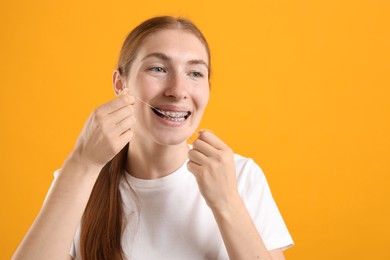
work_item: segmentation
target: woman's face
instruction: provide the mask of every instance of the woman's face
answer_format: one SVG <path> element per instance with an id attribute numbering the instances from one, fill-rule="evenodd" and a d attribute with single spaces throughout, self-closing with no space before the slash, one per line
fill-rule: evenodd
<path id="1" fill-rule="evenodd" d="M 145 38 L 137 53 L 130 70 L 126 83 L 130 94 L 176 118 L 170 118 L 162 115 L 150 107 L 137 100 L 135 106 L 136 124 L 133 129 L 136 139 L 140 137 L 145 140 L 149 140 L 164 145 L 173 145 L 185 142 L 197 129 L 209 99 L 208 60 L 208 55 L 205 47 L 199 39 L 191 33 L 183 30 L 167 29 L 153 33 Z"/>

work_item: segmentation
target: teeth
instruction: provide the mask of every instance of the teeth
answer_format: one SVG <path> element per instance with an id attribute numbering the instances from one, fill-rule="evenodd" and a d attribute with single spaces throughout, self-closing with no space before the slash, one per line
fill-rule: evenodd
<path id="1" fill-rule="evenodd" d="M 180 122 L 184 121 L 186 119 L 184 117 L 178 118 L 165 117 L 166 119 L 171 121 Z"/>
<path id="2" fill-rule="evenodd" d="M 152 109 L 161 117 L 162 117 L 167 120 L 177 122 L 182 122 L 186 120 L 190 113 L 189 111 L 185 112 L 169 111 L 165 111 L 160 109 L 154 108 Z"/>
<path id="3" fill-rule="evenodd" d="M 166 111 L 160 110 L 162 114 L 163 113 L 166 116 L 172 118 L 182 118 L 188 115 L 188 112 L 182 112 Z"/>

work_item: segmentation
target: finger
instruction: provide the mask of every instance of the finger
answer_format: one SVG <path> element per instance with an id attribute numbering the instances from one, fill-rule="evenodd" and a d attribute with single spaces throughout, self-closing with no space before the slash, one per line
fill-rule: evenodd
<path id="1" fill-rule="evenodd" d="M 98 108 L 100 109 L 108 114 L 109 114 L 113 113 L 122 108 L 127 106 L 135 104 L 135 99 L 134 97 L 130 95 L 125 94 L 119 96 Z"/>
<path id="2" fill-rule="evenodd" d="M 124 95 L 128 94 L 129 90 L 126 86 L 124 87 L 123 87 L 119 94 L 120 95 Z"/>
<path id="3" fill-rule="evenodd" d="M 119 136 L 119 141 L 125 144 L 129 142 L 132 138 L 134 134 L 132 130 L 128 130 L 126 131 Z"/>
<path id="4" fill-rule="evenodd" d="M 202 167 L 191 161 L 187 162 L 187 169 L 196 177 L 201 173 L 202 169 Z"/>
<path id="5" fill-rule="evenodd" d="M 104 114 L 101 110 L 97 111 L 95 123 L 101 131 L 107 135 L 114 137 L 118 136 L 127 130 L 131 128 L 131 126 L 135 121 L 134 110 L 131 104 L 130 106 L 122 108 L 113 113 L 109 114 Z M 131 118 L 131 121 L 128 120 Z"/>
<path id="6" fill-rule="evenodd" d="M 209 157 L 217 151 L 217 149 L 212 146 L 204 141 L 198 138 L 192 144 L 194 150 L 196 150 L 200 152 L 206 156 Z"/>
<path id="7" fill-rule="evenodd" d="M 133 105 L 129 105 L 121 108 L 118 110 L 110 114 L 103 115 L 102 122 L 105 125 L 110 129 L 112 130 L 116 128 L 116 124 L 117 125 L 126 118 L 134 115 L 134 110 Z"/>
<path id="8" fill-rule="evenodd" d="M 129 130 L 128 130 L 118 137 L 117 142 L 119 150 L 123 149 L 123 148 L 126 144 L 130 142 L 134 135 L 133 131 Z"/>
<path id="9" fill-rule="evenodd" d="M 203 130 L 199 131 L 199 139 L 209 144 L 213 147 L 219 150 L 222 150 L 229 146 L 226 145 L 226 144 L 213 133 L 207 130 Z"/>
<path id="10" fill-rule="evenodd" d="M 133 105 L 128 105 L 130 106 L 123 107 L 120 109 L 110 114 L 108 119 L 107 120 L 114 125 L 120 124 L 121 121 L 130 116 L 134 116 L 134 109 Z"/>
<path id="11" fill-rule="evenodd" d="M 208 159 L 205 155 L 198 151 L 193 149 L 191 149 L 188 153 L 188 159 L 193 162 L 200 166 L 204 164 Z"/>
<path id="12" fill-rule="evenodd" d="M 136 120 L 134 116 L 130 116 L 124 119 L 115 126 L 114 131 L 116 135 L 120 135 L 129 130 L 133 127 Z"/>

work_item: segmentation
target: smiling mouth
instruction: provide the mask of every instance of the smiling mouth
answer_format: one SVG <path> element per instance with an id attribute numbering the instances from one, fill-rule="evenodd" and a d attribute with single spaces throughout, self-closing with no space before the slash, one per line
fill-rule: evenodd
<path id="1" fill-rule="evenodd" d="M 154 113 L 160 117 L 170 121 L 177 122 L 182 122 L 186 120 L 191 114 L 191 112 L 189 111 L 169 111 L 156 108 L 151 108 Z"/>

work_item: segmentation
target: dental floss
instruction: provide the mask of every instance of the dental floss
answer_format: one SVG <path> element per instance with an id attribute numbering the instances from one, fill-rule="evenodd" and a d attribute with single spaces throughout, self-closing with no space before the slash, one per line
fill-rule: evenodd
<path id="1" fill-rule="evenodd" d="M 154 109 L 163 115 L 169 118 L 173 119 L 175 118 L 169 115 L 157 108 L 142 100 L 136 96 L 135 95 L 131 95 L 135 98 L 142 103 Z M 124 94 L 122 93 L 127 92 L 128 94 L 128 89 L 125 85 L 124 88 L 121 90 L 120 94 Z"/>
<path id="2" fill-rule="evenodd" d="M 142 100 L 136 96 L 132 95 L 135 98 L 142 103 L 156 110 L 160 113 L 167 117 L 171 118 L 175 118 L 173 117 L 169 115 L 168 115 L 162 111 L 157 108 L 156 108 L 148 103 Z M 120 95 L 124 93 L 125 92 L 129 93 L 128 92 L 128 89 L 125 85 L 124 88 L 121 90 Z M 193 143 L 194 141 L 191 135 L 189 139 L 188 138 L 189 143 Z M 192 150 L 192 145 L 191 148 Z"/>

